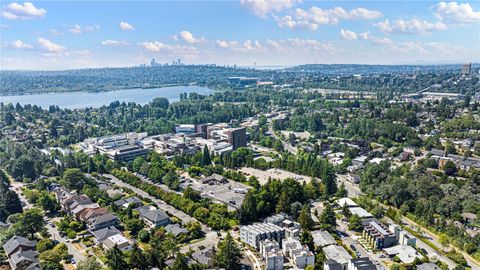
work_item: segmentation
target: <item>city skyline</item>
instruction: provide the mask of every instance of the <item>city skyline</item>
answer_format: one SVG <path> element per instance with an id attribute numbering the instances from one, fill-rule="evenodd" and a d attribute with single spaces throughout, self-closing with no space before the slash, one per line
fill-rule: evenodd
<path id="1" fill-rule="evenodd" d="M 443 2 L 439 1 L 417 2 L 299 1 L 295 0 L 277 1 L 270 0 L 256 1 L 241 0 L 214 2 L 174 2 L 152 1 L 135 3 L 126 1 L 74 2 L 4 2 L 1 7 L 1 69 L 65 69 L 131 66 L 146 64 L 154 57 L 159 64 L 179 59 L 186 64 L 211 64 L 249 66 L 266 66 L 270 65 L 285 66 L 316 63 L 325 64 L 337 63 L 344 64 L 436 64 L 477 62 L 480 58 L 480 4 L 476 2 Z"/>

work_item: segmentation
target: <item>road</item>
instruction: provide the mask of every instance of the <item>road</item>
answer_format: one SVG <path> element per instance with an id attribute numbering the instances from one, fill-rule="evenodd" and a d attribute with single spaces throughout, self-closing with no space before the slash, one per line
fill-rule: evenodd
<path id="1" fill-rule="evenodd" d="M 450 268 L 454 268 L 456 265 L 454 262 L 445 256 L 439 253 L 429 246 L 426 243 L 419 239 L 417 239 L 417 246 L 426 250 L 428 258 L 437 258 L 442 261 L 446 263 Z M 347 175 L 337 174 L 337 181 L 340 183 L 344 183 L 349 197 L 357 197 L 363 194 L 357 184 L 355 184 L 347 180 Z M 418 227 L 419 225 L 410 220 L 405 217 L 403 217 L 401 221 L 411 227 Z M 440 248 L 442 247 L 438 241 L 431 237 L 430 241 L 435 245 Z M 469 265 L 474 266 L 476 265 L 469 257 L 465 256 Z"/>
<path id="2" fill-rule="evenodd" d="M 348 176 L 344 174 L 336 174 L 337 184 L 337 185 L 343 183 L 345 186 L 346 191 L 347 189 L 348 197 L 352 198 L 357 197 L 358 197 L 363 194 L 359 187 L 355 184 L 348 180 Z"/>
<path id="3" fill-rule="evenodd" d="M 402 222 L 407 225 L 410 229 L 416 230 L 420 228 L 423 234 L 427 236 L 428 236 L 428 240 L 438 247 L 442 247 L 441 243 L 440 245 L 439 237 L 422 226 L 414 221 L 404 216 L 403 218 L 402 216 Z M 456 248 L 457 251 L 462 253 L 462 254 L 465 258 L 472 269 L 480 269 L 480 264 L 473 259 L 470 255 L 461 250 L 457 249 Z M 453 264 L 454 265 L 453 261 L 449 261 Z M 434 251 L 439 255 L 438 252 Z"/>
<path id="4" fill-rule="evenodd" d="M 187 252 L 189 249 L 196 250 L 201 246 L 205 246 L 216 245 L 218 243 L 219 239 L 217 232 L 206 226 L 206 225 L 182 211 L 177 209 L 163 201 L 154 197 L 150 195 L 146 192 L 129 184 L 124 182 L 112 175 L 108 174 L 104 174 L 103 176 L 107 177 L 112 183 L 121 187 L 125 187 L 130 189 L 139 195 L 143 197 L 148 198 L 154 202 L 158 207 L 160 209 L 178 218 L 184 224 L 191 222 L 199 222 L 201 225 L 202 231 L 206 237 L 203 240 L 186 245 L 182 247 L 182 251 L 186 250 Z"/>
<path id="5" fill-rule="evenodd" d="M 352 249 L 352 246 L 356 248 L 352 251 L 359 253 L 360 257 L 367 257 L 373 262 L 374 262 L 378 269 L 389 269 L 382 261 L 381 254 L 366 251 L 363 246 L 359 244 L 357 240 L 360 237 L 351 237 L 356 235 L 354 232 L 348 229 L 347 224 L 343 221 L 339 220 L 337 223 L 337 230 L 343 234 L 342 241 L 348 248 Z"/>
<path id="6" fill-rule="evenodd" d="M 287 142 L 283 141 L 280 137 L 276 135 L 272 127 L 273 123 L 273 122 L 269 124 L 268 130 L 271 135 L 277 140 L 279 140 L 281 141 L 284 148 L 286 150 L 291 153 L 296 155 L 298 153 L 298 149 Z"/>

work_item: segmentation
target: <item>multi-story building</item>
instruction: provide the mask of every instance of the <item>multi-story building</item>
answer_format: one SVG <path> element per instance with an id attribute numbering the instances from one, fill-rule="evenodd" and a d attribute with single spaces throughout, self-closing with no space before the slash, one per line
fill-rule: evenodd
<path id="1" fill-rule="evenodd" d="M 281 250 L 278 249 L 268 252 L 265 258 L 265 269 L 268 270 L 283 270 L 284 268 L 284 257 L 281 251 Z"/>
<path id="2" fill-rule="evenodd" d="M 290 259 L 293 264 L 299 269 L 303 269 L 310 265 L 314 265 L 314 255 L 309 249 L 306 245 L 302 245 L 297 237 L 291 237 L 287 238 L 283 241 L 282 248 L 284 255 Z"/>
<path id="3" fill-rule="evenodd" d="M 254 224 L 240 227 L 240 237 L 242 241 L 255 248 L 258 250 L 260 247 L 260 242 L 267 239 L 271 240 L 275 240 L 276 242 L 281 243 L 285 236 L 285 229 L 278 226 L 274 224 L 268 223 L 256 223 Z"/>
<path id="4" fill-rule="evenodd" d="M 366 258 L 359 258 L 351 259 L 348 263 L 347 270 L 375 270 L 377 269 L 373 262 L 368 258 L 364 257 Z"/>
<path id="5" fill-rule="evenodd" d="M 461 75 L 470 75 L 471 71 L 471 63 L 466 63 L 462 65 L 461 71 Z"/>
<path id="6" fill-rule="evenodd" d="M 228 130 L 227 133 L 228 137 L 228 141 L 232 146 L 233 150 L 235 150 L 241 147 L 246 147 L 247 143 L 246 128 L 242 127 L 240 128 L 233 128 Z"/>
<path id="7" fill-rule="evenodd" d="M 394 233 L 390 232 L 386 226 L 374 220 L 372 220 L 364 227 L 363 236 L 372 247 L 377 250 L 380 250 L 384 248 L 389 247 L 396 243 L 397 239 Z"/>
<path id="8" fill-rule="evenodd" d="M 332 260 L 341 265 L 342 269 L 346 269 L 346 268 L 348 264 L 349 260 L 353 259 L 352 257 L 347 251 L 344 247 L 337 245 L 330 245 L 323 248 L 322 249 L 323 253 L 324 253 L 327 260 Z M 333 264 L 331 268 L 329 269 L 336 269 L 337 264 Z"/>

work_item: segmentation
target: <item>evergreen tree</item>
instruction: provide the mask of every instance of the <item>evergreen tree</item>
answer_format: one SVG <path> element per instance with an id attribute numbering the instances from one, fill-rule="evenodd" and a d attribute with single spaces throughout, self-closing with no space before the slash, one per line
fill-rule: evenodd
<path id="1" fill-rule="evenodd" d="M 327 203 L 319 218 L 320 225 L 322 229 L 332 232 L 335 230 L 336 226 L 336 219 L 335 214 L 331 205 Z"/>
<path id="2" fill-rule="evenodd" d="M 205 145 L 203 149 L 202 158 L 202 162 L 201 160 L 202 166 L 207 166 L 211 164 L 211 159 L 209 151 L 207 145 Z"/>
<path id="3" fill-rule="evenodd" d="M 353 214 L 349 219 L 349 225 L 348 227 L 350 230 L 359 231 L 363 228 L 363 226 L 361 218 L 356 214 Z"/>
<path id="4" fill-rule="evenodd" d="M 130 269 L 146 270 L 149 269 L 148 263 L 141 249 L 139 248 L 137 243 L 134 243 L 132 250 L 130 254 L 130 258 L 129 262 Z"/>
<path id="5" fill-rule="evenodd" d="M 187 262 L 186 258 L 184 254 L 179 252 L 180 253 L 177 253 L 176 257 L 171 270 L 188 270 L 189 268 L 189 266 Z"/>
<path id="6" fill-rule="evenodd" d="M 219 242 L 218 246 L 218 250 L 214 256 L 213 260 L 216 267 L 225 268 L 225 270 L 235 270 L 240 269 L 241 264 L 240 263 L 241 257 L 242 259 L 242 254 L 240 249 L 235 242 L 229 232 L 223 241 Z"/>
<path id="7" fill-rule="evenodd" d="M 252 221 L 256 220 L 257 216 L 257 202 L 255 196 L 254 191 L 249 191 L 246 195 L 239 212 L 240 216 L 240 219 L 243 223 Z"/>
<path id="8" fill-rule="evenodd" d="M 107 261 L 106 264 L 113 270 L 127 270 L 130 268 L 129 267 L 126 261 L 125 261 L 123 252 L 115 245 L 113 248 L 109 249 L 106 253 L 106 257 Z"/>
<path id="9" fill-rule="evenodd" d="M 299 222 L 301 226 L 302 230 L 310 230 L 313 228 L 314 224 L 314 222 L 311 216 L 310 209 L 311 208 L 307 205 L 304 205 L 301 210 L 299 218 Z"/>

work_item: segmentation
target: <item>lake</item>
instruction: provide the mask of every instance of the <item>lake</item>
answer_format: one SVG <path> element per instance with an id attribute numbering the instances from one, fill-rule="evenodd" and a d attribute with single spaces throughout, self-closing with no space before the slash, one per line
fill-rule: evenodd
<path id="1" fill-rule="evenodd" d="M 25 105 L 26 104 L 36 105 L 46 109 L 51 105 L 56 105 L 62 108 L 67 108 L 71 109 L 91 107 L 99 107 L 110 104 L 112 102 L 117 100 L 121 102 L 134 102 L 138 104 L 145 104 L 157 97 L 166 97 L 170 102 L 179 100 L 180 93 L 196 93 L 206 95 L 215 92 L 208 88 L 196 86 L 177 86 L 175 87 L 151 88 L 146 89 L 140 88 L 120 90 L 111 91 L 95 92 L 77 91 L 58 93 L 48 93 L 27 95 L 7 96 L 0 96 L 0 102 Z"/>

